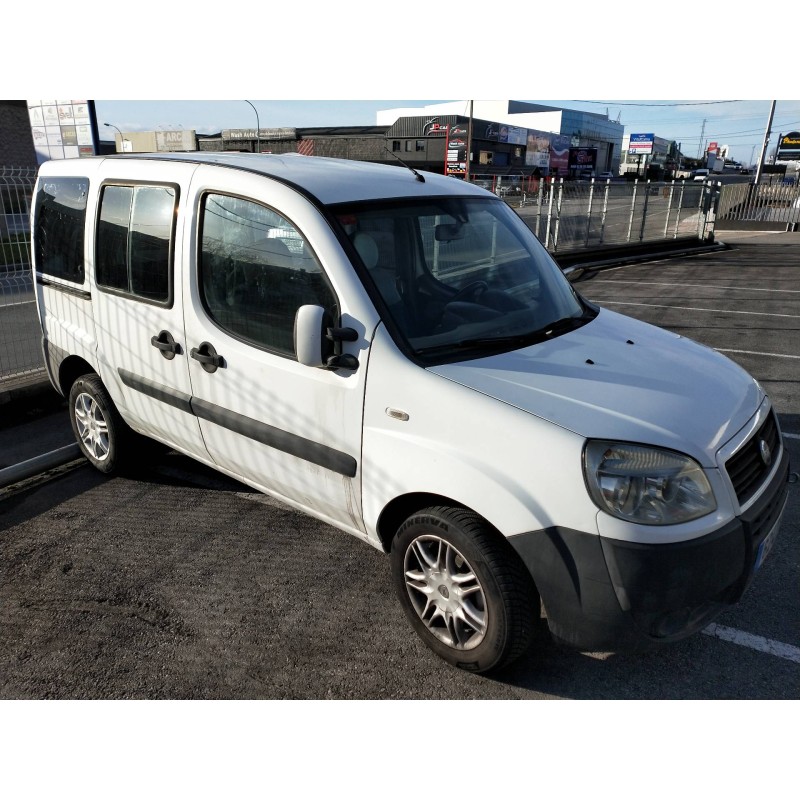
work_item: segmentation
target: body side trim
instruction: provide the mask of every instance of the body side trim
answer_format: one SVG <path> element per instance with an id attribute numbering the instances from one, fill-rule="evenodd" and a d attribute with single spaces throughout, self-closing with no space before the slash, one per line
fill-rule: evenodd
<path id="1" fill-rule="evenodd" d="M 198 399 L 119 368 L 120 378 L 126 386 L 169 405 L 286 453 L 351 478 L 357 474 L 357 460 L 346 453 L 258 421 L 203 400 Z"/>

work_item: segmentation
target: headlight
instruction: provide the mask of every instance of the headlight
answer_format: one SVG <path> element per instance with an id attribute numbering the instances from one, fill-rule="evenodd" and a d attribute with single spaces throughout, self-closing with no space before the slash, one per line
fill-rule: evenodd
<path id="1" fill-rule="evenodd" d="M 699 464 L 689 457 L 673 451 L 637 445 L 604 441 L 589 441 L 585 447 L 584 467 L 588 489 L 593 500 L 599 508 L 618 518 L 632 522 L 651 525 L 665 525 L 686 522 L 708 514 L 717 508 L 711 486 Z"/>

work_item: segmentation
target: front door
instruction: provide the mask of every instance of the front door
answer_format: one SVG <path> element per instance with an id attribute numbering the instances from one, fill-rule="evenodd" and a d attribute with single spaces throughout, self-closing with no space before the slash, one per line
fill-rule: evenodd
<path id="1" fill-rule="evenodd" d="M 325 260 L 345 258 L 325 221 L 310 202 L 289 187 L 261 176 L 201 166 L 194 177 L 192 188 L 197 226 L 192 235 L 191 280 L 187 283 L 185 331 L 193 396 L 192 407 L 198 417 L 205 442 L 213 461 L 246 482 L 355 533 L 363 533 L 360 497 L 361 430 L 366 363 L 356 371 L 330 371 L 300 365 L 295 356 L 293 333 L 296 310 L 304 304 L 324 306 L 335 320 L 343 310 L 341 294 L 336 288 Z"/>

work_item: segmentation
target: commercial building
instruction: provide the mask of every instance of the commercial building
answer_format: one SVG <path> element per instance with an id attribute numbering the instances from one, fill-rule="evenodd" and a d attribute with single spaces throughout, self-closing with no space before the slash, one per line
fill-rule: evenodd
<path id="1" fill-rule="evenodd" d="M 191 131 L 120 132 L 114 137 L 119 151 L 139 152 L 185 150 L 284 153 L 288 152 L 393 164 L 404 163 L 415 168 L 470 179 L 513 182 L 524 178 L 544 176 L 579 177 L 605 171 L 618 171 L 622 153 L 623 127 L 603 115 L 515 101 L 462 101 L 409 109 L 389 109 L 378 113 L 377 125 L 301 128 L 226 129 L 207 137 Z"/>

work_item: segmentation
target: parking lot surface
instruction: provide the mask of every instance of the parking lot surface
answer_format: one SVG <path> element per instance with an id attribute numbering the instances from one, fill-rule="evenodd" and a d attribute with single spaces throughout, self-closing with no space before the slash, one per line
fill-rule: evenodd
<path id="1" fill-rule="evenodd" d="M 649 654 L 579 653 L 542 641 L 506 670 L 485 678 L 450 668 L 423 645 L 410 628 L 391 590 L 388 559 L 351 536 L 304 516 L 175 453 L 164 453 L 148 469 L 129 477 L 108 479 L 78 461 L 0 493 L 0 698 L 349 699 L 797 699 L 800 682 L 800 489 L 791 487 L 782 531 L 766 564 L 739 605 L 724 613 L 714 629 Z M 772 396 L 796 471 L 800 455 L 800 235 L 738 237 L 730 233 L 730 250 L 600 271 L 575 284 L 589 300 L 704 342 L 745 366 Z M 28 458 L 41 429 L 44 448 L 72 441 L 65 409 L 57 403 L 40 416 L 19 408 L 0 425 L 0 450 L 15 447 Z"/>

